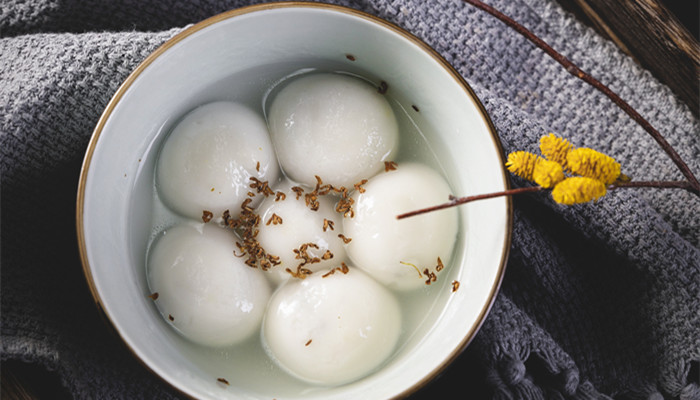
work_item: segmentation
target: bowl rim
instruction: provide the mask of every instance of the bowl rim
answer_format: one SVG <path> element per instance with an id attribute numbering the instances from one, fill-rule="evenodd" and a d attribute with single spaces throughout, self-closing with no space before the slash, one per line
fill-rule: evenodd
<path id="1" fill-rule="evenodd" d="M 505 165 L 504 150 L 496 129 L 482 102 L 459 72 L 434 49 L 415 35 L 393 23 L 372 14 L 342 5 L 304 1 L 283 1 L 273 3 L 253 4 L 229 10 L 215 15 L 187 27 L 163 43 L 138 64 L 122 83 L 110 99 L 99 119 L 89 141 L 80 171 L 76 201 L 76 230 L 79 254 L 85 279 L 101 318 L 110 331 L 115 334 L 132 354 L 148 371 L 177 392 L 189 398 L 195 397 L 184 392 L 154 371 L 129 344 L 118 330 L 105 307 L 95 284 L 87 254 L 83 219 L 87 178 L 96 147 L 106 123 L 124 95 L 143 71 L 164 53 L 177 44 L 194 34 L 214 24 L 236 17 L 265 10 L 299 8 L 325 10 L 348 14 L 379 25 L 392 31 L 417 46 L 442 66 L 473 100 L 485 125 L 487 126 L 491 139 L 501 161 L 501 165 Z M 482 306 L 475 323 L 462 340 L 442 362 L 428 374 L 393 398 L 405 398 L 418 391 L 441 374 L 469 345 L 483 324 L 491 308 L 500 289 L 510 252 L 513 230 L 513 204 L 511 196 L 506 196 L 506 214 L 503 246 L 497 274 L 489 292 L 488 301 Z M 506 190 L 511 188 L 510 177 L 502 166 L 501 171 Z"/>

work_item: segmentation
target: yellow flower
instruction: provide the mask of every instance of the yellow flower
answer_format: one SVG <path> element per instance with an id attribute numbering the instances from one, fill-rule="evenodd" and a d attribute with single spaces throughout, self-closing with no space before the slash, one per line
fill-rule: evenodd
<path id="1" fill-rule="evenodd" d="M 615 182 L 620 175 L 621 167 L 614 159 L 604 154 L 589 148 L 577 148 L 569 152 L 567 156 L 567 164 L 572 173 L 583 176 L 600 180 L 604 183 L 609 184 Z"/>
<path id="2" fill-rule="evenodd" d="M 595 200 L 605 195 L 607 191 L 606 186 L 602 181 L 596 179 L 585 177 L 571 177 L 559 182 L 552 191 L 552 197 L 555 202 L 562 204 L 569 205 L 588 202 L 588 201 Z"/>
<path id="3" fill-rule="evenodd" d="M 539 159 L 535 164 L 535 167 L 533 173 L 533 180 L 539 185 L 545 188 L 550 188 L 552 187 L 564 179 L 564 174 L 562 165 L 553 161 L 543 159 Z"/>
<path id="4" fill-rule="evenodd" d="M 572 150 L 573 146 L 566 140 L 551 133 L 540 138 L 540 151 L 547 159 L 561 164 L 563 167 L 567 168 L 567 154 Z"/>
<path id="5" fill-rule="evenodd" d="M 509 154 L 506 164 L 507 169 L 512 173 L 528 180 L 533 180 L 533 173 L 537 162 L 540 157 L 535 154 L 523 151 L 517 151 Z"/>

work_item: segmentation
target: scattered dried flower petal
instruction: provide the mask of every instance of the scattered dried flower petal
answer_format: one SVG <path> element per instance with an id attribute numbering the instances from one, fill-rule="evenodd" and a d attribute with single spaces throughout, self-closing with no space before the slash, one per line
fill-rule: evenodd
<path id="1" fill-rule="evenodd" d="M 443 271 L 441 270 L 444 269 L 444 265 L 440 257 L 437 257 L 437 264 L 436 268 L 435 268 L 437 272 Z"/>
<path id="2" fill-rule="evenodd" d="M 282 224 L 283 223 L 283 219 L 279 216 L 277 214 L 273 213 L 266 223 L 266 225 L 270 225 L 271 223 L 274 225 Z"/>
<path id="3" fill-rule="evenodd" d="M 425 282 L 426 285 L 429 285 L 437 280 L 437 275 L 433 272 L 429 271 L 428 267 L 427 269 L 426 267 L 423 272 L 423 273 L 427 278 Z"/>
<path id="4" fill-rule="evenodd" d="M 299 199 L 302 195 L 304 193 L 304 189 L 303 188 L 298 186 L 295 186 L 290 189 L 296 193 L 296 199 L 299 200 Z"/>
<path id="5" fill-rule="evenodd" d="M 338 234 L 338 237 L 343 240 L 344 243 L 347 244 L 353 239 L 351 238 L 347 238 L 346 236 L 342 234 Z"/>
<path id="6" fill-rule="evenodd" d="M 248 186 L 257 190 L 257 192 L 262 194 L 266 197 L 267 197 L 274 194 L 274 192 L 269 186 L 269 185 L 268 181 L 260 181 L 258 178 L 254 177 L 249 177 L 250 181 L 253 182 Z"/>
<path id="7" fill-rule="evenodd" d="M 354 184 L 354 188 L 360 193 L 363 193 L 367 190 L 361 186 L 368 182 L 368 180 L 367 179 L 363 179 L 363 180 L 359 182 Z"/>
<path id="8" fill-rule="evenodd" d="M 226 385 L 230 385 L 230 384 L 226 379 L 222 378 L 217 378 L 217 381 Z"/>
<path id="9" fill-rule="evenodd" d="M 337 267 L 330 270 L 321 277 L 325 278 L 333 274 L 337 271 L 339 271 L 343 273 L 343 274 L 347 274 L 349 271 L 349 267 L 343 262 L 341 262 L 341 267 Z"/>

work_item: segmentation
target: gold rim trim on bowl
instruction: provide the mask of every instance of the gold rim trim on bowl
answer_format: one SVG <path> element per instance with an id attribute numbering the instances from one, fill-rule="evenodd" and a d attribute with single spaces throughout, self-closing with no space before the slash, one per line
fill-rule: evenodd
<path id="1" fill-rule="evenodd" d="M 117 333 L 127 347 L 145 367 L 169 385 L 175 387 L 157 374 L 144 362 L 124 339 L 104 307 L 95 285 L 88 259 L 83 226 L 83 219 L 86 181 L 95 148 L 105 125 L 120 100 L 143 71 L 160 56 L 182 40 L 203 29 L 217 23 L 237 16 L 265 10 L 285 8 L 300 8 L 323 9 L 344 13 L 373 22 L 398 34 L 419 47 L 440 64 L 467 93 L 479 110 L 481 118 L 488 128 L 494 145 L 498 151 L 501 165 L 505 164 L 504 152 L 495 128 L 483 105 L 467 82 L 437 51 L 409 32 L 383 19 L 365 12 L 342 6 L 332 4 L 291 1 L 275 3 L 250 5 L 218 14 L 183 30 L 165 42 L 142 61 L 120 86 L 107 105 L 98 122 L 89 142 L 83 162 L 79 179 L 76 206 L 77 237 L 82 268 L 90 291 L 104 320 L 109 322 L 110 329 Z M 512 199 L 508 195 L 504 245 L 496 279 L 491 288 L 488 301 L 483 307 L 475 323 L 461 342 L 445 360 L 429 374 L 394 398 L 404 398 L 414 393 L 438 375 L 461 354 L 474 337 L 484 321 L 494 302 L 502 281 L 510 249 L 512 236 L 513 210 Z M 510 180 L 503 167 L 502 174 L 506 189 L 510 189 Z"/>

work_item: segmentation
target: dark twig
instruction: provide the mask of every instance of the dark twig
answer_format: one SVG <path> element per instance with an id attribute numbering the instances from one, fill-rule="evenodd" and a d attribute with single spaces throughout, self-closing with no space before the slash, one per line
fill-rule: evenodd
<path id="1" fill-rule="evenodd" d="M 479 200 L 487 199 L 504 196 L 510 196 L 520 194 L 540 191 L 545 189 L 540 186 L 532 186 L 512 189 L 484 194 L 462 197 L 458 197 L 450 196 L 450 201 L 442 204 L 421 209 L 397 215 L 397 219 L 402 219 L 444 209 L 471 202 Z M 620 188 L 651 188 L 680 189 L 691 190 L 691 184 L 687 181 L 632 181 L 630 182 L 620 182 L 609 185 L 607 189 L 612 190 Z"/>
<path id="2" fill-rule="evenodd" d="M 686 181 L 632 181 L 630 182 L 621 182 L 615 183 L 609 186 L 608 189 L 623 188 L 652 188 L 679 189 L 692 190 L 690 182 Z"/>
<path id="3" fill-rule="evenodd" d="M 617 105 L 651 135 L 677 166 L 684 176 L 689 182 L 688 190 L 700 196 L 700 183 L 680 156 L 659 132 L 631 106 L 605 85 L 582 70 L 572 62 L 559 53 L 537 36 L 515 21 L 494 8 L 483 3 L 477 0 L 462 0 L 490 14 L 518 32 L 529 40 L 563 66 L 570 73 L 586 82 L 604 94 Z"/>
<path id="4" fill-rule="evenodd" d="M 526 187 L 511 189 L 503 191 L 477 195 L 462 197 L 458 197 L 450 196 L 450 201 L 442 204 L 413 211 L 398 215 L 396 219 L 402 219 L 439 210 L 452 207 L 474 201 L 498 197 L 543 190 L 543 188 L 539 186 L 534 186 L 532 187 Z"/>

